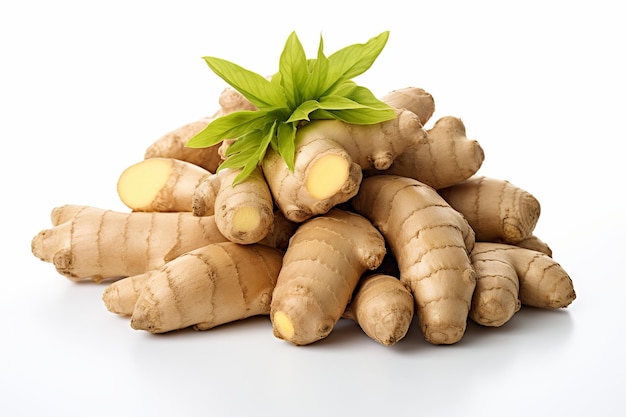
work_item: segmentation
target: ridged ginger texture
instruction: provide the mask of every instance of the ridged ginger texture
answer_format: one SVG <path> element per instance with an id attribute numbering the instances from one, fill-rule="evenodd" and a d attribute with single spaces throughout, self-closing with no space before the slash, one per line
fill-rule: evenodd
<path id="1" fill-rule="evenodd" d="M 474 233 L 465 219 L 439 196 L 434 189 L 413 179 L 399 176 L 378 175 L 363 179 L 358 195 L 351 201 L 354 209 L 372 222 L 384 236 L 398 264 L 401 280 L 411 291 L 415 300 L 418 320 L 425 339 L 434 344 L 450 344 L 458 342 L 464 334 L 475 286 L 475 274 L 468 255 L 474 244 Z"/>
<path id="2" fill-rule="evenodd" d="M 301 224 L 294 234 L 285 253 L 282 266 L 273 295 L 270 316 L 273 326 L 275 336 L 297 345 L 305 345 L 315 342 L 328 336 L 346 309 L 362 274 L 379 266 L 386 252 L 384 238 L 368 220 L 357 214 L 335 208 L 325 214 L 311 219 Z"/>

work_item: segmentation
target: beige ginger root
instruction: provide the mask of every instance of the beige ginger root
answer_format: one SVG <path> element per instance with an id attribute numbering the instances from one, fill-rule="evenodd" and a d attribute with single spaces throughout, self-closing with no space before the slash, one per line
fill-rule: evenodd
<path id="1" fill-rule="evenodd" d="M 222 162 L 222 158 L 219 152 L 220 144 L 203 148 L 194 148 L 186 147 L 187 142 L 194 136 L 203 130 L 212 121 L 218 117 L 237 111 L 246 110 L 257 110 L 254 106 L 238 92 L 231 88 L 226 88 L 221 94 L 219 98 L 219 103 L 220 107 L 216 113 L 209 117 L 204 117 L 198 120 L 188 123 L 167 133 L 148 146 L 144 155 L 144 159 L 159 157 L 170 158 L 182 160 L 195 164 L 202 167 L 208 171 L 214 173 Z"/>
<path id="2" fill-rule="evenodd" d="M 214 215 L 217 226 L 221 233 L 230 241 L 242 244 L 256 243 L 265 238 L 270 231 L 274 222 L 274 205 L 271 193 L 260 168 L 257 168 L 243 181 L 233 186 L 233 181 L 241 171 L 237 169 L 225 169 L 215 174 L 205 176 L 193 192 L 192 212 L 197 216 Z"/>
<path id="3" fill-rule="evenodd" d="M 144 211 L 173 212 L 192 211 L 192 202 L 194 191 L 203 178 L 211 173 L 200 166 L 181 160 L 170 158 L 149 158 L 132 165 L 124 170 L 117 181 L 117 191 L 120 198 L 125 205 L 134 211 Z"/>
<path id="4" fill-rule="evenodd" d="M 413 179 L 399 176 L 378 175 L 363 179 L 358 195 L 351 202 L 355 210 L 370 220 L 383 234 L 398 264 L 401 280 L 411 291 L 415 300 L 419 324 L 426 340 L 434 344 L 450 344 L 458 342 L 464 334 L 476 278 L 468 255 L 474 244 L 474 233 L 465 219 L 439 196 L 434 189 Z"/>
<path id="5" fill-rule="evenodd" d="M 208 245 L 183 254 L 153 273 L 143 288 L 134 306 L 131 318 L 131 326 L 137 330 L 144 330 L 154 333 L 162 333 L 192 326 L 197 330 L 207 330 L 219 325 L 257 315 L 268 315 L 273 291 L 281 267 L 283 252 L 263 245 L 241 245 L 230 242 Z M 110 286 L 102 296 L 107 304 L 107 291 L 113 291 Z M 106 305 L 109 309 L 115 312 L 114 306 Z"/>
<path id="6" fill-rule="evenodd" d="M 150 270 L 143 273 L 123 278 L 111 283 L 110 288 L 106 293 L 105 305 L 114 313 L 131 316 L 134 306 L 143 288 L 152 277 L 159 272 L 156 270 Z M 289 240 L 294 233 L 298 225 L 287 220 L 279 211 L 275 211 L 274 216 L 274 222 L 269 233 L 259 244 L 280 250 L 284 252 L 288 246 Z"/>
<path id="7" fill-rule="evenodd" d="M 412 87 L 407 87 L 400 89 L 394 90 L 381 98 L 381 100 L 391 107 L 397 109 L 405 109 L 414 113 L 419 119 L 422 125 L 425 126 L 435 112 L 435 105 L 433 96 L 422 88 Z"/>
<path id="8" fill-rule="evenodd" d="M 383 237 L 367 220 L 358 214 L 334 208 L 324 215 L 315 217 L 301 224 L 294 234 L 286 251 L 274 291 L 270 314 L 275 336 L 297 345 L 306 345 L 327 337 L 346 309 L 361 276 L 365 271 L 377 268 L 381 263 L 386 251 Z"/>
<path id="9" fill-rule="evenodd" d="M 336 120 L 315 120 L 298 129 L 296 141 L 295 168 L 292 173 L 280 156 L 270 148 L 262 163 L 262 168 L 275 202 L 287 218 L 295 222 L 301 222 L 315 215 L 323 214 L 338 204 L 346 202 L 356 194 L 362 177 L 362 170 L 367 169 L 383 170 L 388 168 L 396 156 L 402 153 L 406 147 L 419 140 L 425 133 L 417 116 L 411 112 L 398 109 L 396 118 L 386 122 L 370 125 L 352 125 Z"/>
<path id="10" fill-rule="evenodd" d="M 530 193 L 504 180 L 482 176 L 475 176 L 463 182 L 437 191 L 454 209 L 463 214 L 475 231 L 477 241 L 496 242 L 515 244 L 532 235 L 540 215 L 540 205 L 537 199 Z"/>
<path id="11" fill-rule="evenodd" d="M 541 308 L 563 308 L 568 306 L 576 297 L 571 279 L 562 267 L 549 256 L 544 253 L 511 245 L 487 242 L 476 242 L 471 254 L 471 260 L 476 272 L 477 283 L 470 314 L 473 321 L 486 326 L 502 326 L 524 305 Z"/>
<path id="12" fill-rule="evenodd" d="M 190 212 L 136 212 L 126 213 L 80 205 L 67 205 L 52 209 L 51 217 L 54 227 L 39 232 L 32 240 L 31 248 L 34 255 L 44 261 L 53 263 L 59 273 L 75 281 L 90 279 L 98 282 L 104 279 L 124 277 L 140 274 L 158 268 L 173 259 L 186 252 L 208 244 L 228 241 L 219 231 L 216 225 L 214 216 L 197 217 Z M 279 213 L 274 213 L 274 222 L 269 232 L 259 244 L 284 250 L 297 225 L 287 220 Z"/>
<path id="13" fill-rule="evenodd" d="M 352 300 L 342 317 L 354 320 L 370 338 L 386 346 L 392 346 L 404 338 L 408 331 L 414 315 L 414 301 L 411 293 L 396 277 L 389 275 L 377 273 L 362 277 L 355 291 Z"/>
<path id="14" fill-rule="evenodd" d="M 157 268 L 185 252 L 211 243 L 227 241 L 217 228 L 213 217 L 196 217 L 190 212 L 165 213 L 155 212 L 151 213 L 139 212 L 126 213 L 86 206 L 71 205 L 67 210 L 58 209 L 53 211 L 53 221 L 64 221 L 40 232 L 33 238 L 31 246 L 34 255 L 44 261 L 53 263 L 59 273 L 75 281 L 90 278 L 95 281 L 138 274 Z"/>
<path id="15" fill-rule="evenodd" d="M 378 174 L 397 175 L 415 179 L 436 189 L 448 187 L 468 179 L 478 171 L 484 160 L 484 152 L 478 141 L 467 139 L 465 127 L 461 119 L 451 116 L 446 116 L 437 120 L 432 128 L 426 131 L 426 135 L 396 158 L 390 168 L 383 172 L 368 171 L 369 174 Z"/>

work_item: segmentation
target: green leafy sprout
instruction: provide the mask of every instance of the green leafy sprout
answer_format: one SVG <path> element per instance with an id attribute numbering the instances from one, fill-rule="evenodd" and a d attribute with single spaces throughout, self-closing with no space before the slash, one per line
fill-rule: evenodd
<path id="1" fill-rule="evenodd" d="M 368 70 L 381 52 L 388 40 L 389 32 L 386 31 L 362 44 L 354 44 L 343 48 L 327 57 L 323 52 L 324 44 L 321 35 L 316 59 L 307 59 L 302 45 L 295 32 L 290 33 L 280 57 L 278 72 L 269 79 L 226 60 L 214 57 L 203 57 L 212 71 L 252 103 L 259 110 L 234 112 L 214 119 L 206 128 L 187 142 L 186 147 L 201 148 L 215 145 L 226 139 L 237 139 L 227 148 L 225 160 L 218 169 L 232 168 L 242 170 L 233 183 L 238 183 L 247 178 L 262 161 L 269 146 L 278 153 L 293 173 L 294 167 L 297 129 L 310 121 L 318 119 L 335 119 L 352 124 L 376 124 L 395 118 L 394 110 L 374 96 L 370 90 L 355 83 L 352 79 Z"/>

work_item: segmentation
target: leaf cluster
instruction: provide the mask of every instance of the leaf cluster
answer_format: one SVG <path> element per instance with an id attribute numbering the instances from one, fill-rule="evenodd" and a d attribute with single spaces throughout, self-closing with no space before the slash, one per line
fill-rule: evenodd
<path id="1" fill-rule="evenodd" d="M 390 33 L 386 31 L 362 44 L 349 45 L 327 57 L 324 53 L 324 43 L 321 35 L 316 57 L 308 60 L 302 45 L 295 32 L 290 33 L 280 57 L 278 72 L 269 79 L 226 60 L 208 56 L 203 58 L 211 70 L 251 102 L 259 110 L 251 111 L 239 111 L 216 118 L 205 129 L 189 140 L 186 146 L 197 148 L 213 146 L 227 139 L 236 139 L 226 152 L 227 158 L 219 168 L 236 168 L 242 170 L 234 183 L 244 179 L 261 163 L 269 146 L 281 156 L 292 172 L 294 165 L 297 128 L 315 119 L 334 119 L 353 124 L 374 124 L 395 118 L 395 112 L 387 105 L 376 98 L 370 90 L 355 83 L 352 79 L 368 70 L 382 51 Z"/>

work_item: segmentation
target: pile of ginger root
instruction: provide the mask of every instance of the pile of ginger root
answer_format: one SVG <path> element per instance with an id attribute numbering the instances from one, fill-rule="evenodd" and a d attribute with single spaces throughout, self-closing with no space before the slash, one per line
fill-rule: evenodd
<path id="1" fill-rule="evenodd" d="M 120 174 L 116 189 L 128 212 L 71 204 L 52 209 L 52 227 L 41 231 L 32 239 L 32 254 L 54 265 L 58 273 L 74 281 L 94 281 L 105 285 L 102 299 L 109 312 L 129 317 L 132 328 L 160 334 L 187 328 L 204 330 L 253 316 L 269 316 L 274 336 L 296 345 L 307 345 L 327 337 L 340 319 L 353 320 L 373 341 L 392 346 L 404 338 L 415 319 L 425 340 L 433 344 L 455 344 L 463 338 L 469 320 L 484 326 L 498 327 L 507 323 L 522 306 L 550 309 L 566 308 L 576 297 L 571 278 L 552 257 L 551 248 L 533 233 L 541 209 L 536 197 L 505 180 L 478 175 L 485 154 L 478 142 L 467 138 L 464 124 L 458 117 L 444 116 L 426 128 L 435 110 L 434 98 L 420 87 L 395 90 L 380 99 L 396 110 L 396 119 L 374 125 L 350 125 L 337 120 L 313 120 L 298 130 L 294 171 L 290 171 L 282 159 L 269 148 L 263 161 L 247 179 L 233 186 L 238 170 L 217 170 L 231 141 L 204 148 L 188 148 L 184 144 L 215 118 L 240 110 L 256 110 L 244 97 L 229 87 L 220 94 L 218 112 L 173 130 L 149 145 L 143 158 Z"/>

